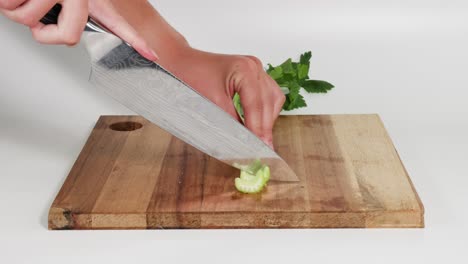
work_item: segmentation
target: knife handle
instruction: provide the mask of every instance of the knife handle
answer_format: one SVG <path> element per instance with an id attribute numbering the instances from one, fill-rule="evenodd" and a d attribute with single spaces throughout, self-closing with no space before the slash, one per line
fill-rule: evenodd
<path id="1" fill-rule="evenodd" d="M 62 9 L 62 5 L 61 4 L 57 4 L 39 21 L 42 23 L 46 25 L 53 24 L 57 24 L 59 15 Z M 107 33 L 111 33 L 107 28 L 90 17 L 88 17 L 88 21 L 84 30 L 85 31 L 94 32 Z"/>
<path id="2" fill-rule="evenodd" d="M 57 4 L 39 21 L 42 23 L 46 25 L 53 24 L 57 24 L 59 15 L 62 9 L 62 5 L 58 4 Z"/>

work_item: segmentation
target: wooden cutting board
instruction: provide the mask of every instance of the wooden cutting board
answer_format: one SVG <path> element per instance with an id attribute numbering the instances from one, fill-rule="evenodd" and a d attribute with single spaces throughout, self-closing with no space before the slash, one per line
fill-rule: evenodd
<path id="1" fill-rule="evenodd" d="M 321 115 L 316 116 L 281 116 L 276 123 L 274 134 L 276 150 L 294 169 L 301 181 L 293 184 L 271 182 L 261 194 L 250 195 L 238 193 L 234 186 L 234 178 L 240 175 L 238 171 L 200 152 L 140 117 L 134 116 L 101 116 L 50 209 L 49 229 L 131 229 L 164 228 L 272 228 L 405 227 L 424 227 L 423 206 L 399 157 L 378 115 Z"/>

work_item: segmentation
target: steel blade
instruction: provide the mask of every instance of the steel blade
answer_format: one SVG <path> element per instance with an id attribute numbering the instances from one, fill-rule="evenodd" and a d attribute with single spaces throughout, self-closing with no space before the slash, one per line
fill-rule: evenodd
<path id="1" fill-rule="evenodd" d="M 238 168 L 248 165 L 258 159 L 270 166 L 272 180 L 283 181 L 298 181 L 297 176 L 282 158 L 249 130 L 216 105 L 160 66 L 156 63 L 149 61 L 120 39 L 111 34 L 91 32 L 85 32 L 82 38 L 91 58 L 92 70 L 90 81 L 99 88 L 119 102 L 173 135 L 203 152 L 221 161 Z"/>

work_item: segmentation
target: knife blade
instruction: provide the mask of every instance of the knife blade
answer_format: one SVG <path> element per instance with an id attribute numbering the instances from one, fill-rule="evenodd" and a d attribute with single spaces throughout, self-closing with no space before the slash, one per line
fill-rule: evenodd
<path id="1" fill-rule="evenodd" d="M 214 158 L 239 169 L 247 169 L 258 160 L 271 167 L 271 180 L 293 182 L 298 180 L 296 174 L 278 154 L 244 126 L 223 110 L 157 63 L 148 60 L 142 56 L 123 40 L 108 31 L 90 17 L 81 40 L 90 55 L 91 63 L 91 69 L 90 82 L 120 103 L 185 142 Z M 43 19 L 43 23 L 54 23 L 61 9 L 54 7 Z"/>

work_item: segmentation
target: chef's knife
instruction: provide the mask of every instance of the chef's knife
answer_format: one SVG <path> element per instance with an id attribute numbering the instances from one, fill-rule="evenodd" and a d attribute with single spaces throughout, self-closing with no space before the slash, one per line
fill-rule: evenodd
<path id="1" fill-rule="evenodd" d="M 271 170 L 271 179 L 279 181 L 298 181 L 297 176 L 282 158 L 274 151 L 244 126 L 216 105 L 155 62 L 149 61 L 143 57 L 124 41 L 113 34 L 97 22 L 89 18 L 81 40 L 90 55 L 92 67 L 90 81 L 96 86 L 122 104 L 173 135 L 203 152 L 219 160 L 237 168 L 249 170 L 258 160 L 269 165 Z M 56 24 L 61 9 L 61 5 L 57 5 L 40 21 L 45 24 Z"/>

